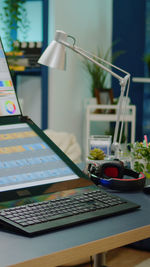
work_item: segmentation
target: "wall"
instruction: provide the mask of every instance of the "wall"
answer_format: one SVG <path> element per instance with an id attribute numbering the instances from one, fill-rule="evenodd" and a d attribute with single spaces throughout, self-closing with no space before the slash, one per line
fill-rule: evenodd
<path id="1" fill-rule="evenodd" d="M 144 84 L 144 88 L 143 103 L 144 101 L 143 108 L 143 135 L 147 135 L 148 141 L 150 140 L 150 118 L 149 120 L 150 114 L 150 85 L 149 83 L 145 84 L 147 83 Z M 150 0 L 148 0 L 146 1 L 145 22 L 145 53 L 143 54 L 150 54 Z M 147 64 L 145 62 L 144 67 L 144 71 L 145 77 L 150 77 L 150 75 Z"/>
<path id="2" fill-rule="evenodd" d="M 83 125 L 85 124 L 84 101 L 85 97 L 90 97 L 90 83 L 89 78 L 83 69 L 82 58 L 71 51 L 67 50 L 67 71 L 51 70 L 49 71 L 50 75 L 49 84 L 49 127 L 58 131 L 65 131 L 73 133 L 76 137 L 82 148 L 85 134 L 83 131 Z M 53 12 L 52 33 L 56 30 L 62 30 L 69 34 L 73 35 L 77 41 L 76 45 L 81 47 L 88 51 L 95 52 L 99 46 L 104 49 L 109 47 L 111 43 L 112 10 L 112 0 L 92 0 L 94 1 L 88 0 L 51 0 L 50 12 Z"/>
<path id="3" fill-rule="evenodd" d="M 143 119 L 143 84 L 139 83 L 132 83 L 132 77 L 144 77 L 144 63 L 143 59 L 145 46 L 145 5 L 146 1 L 128 0 L 124 1 L 124 0 L 119 1 L 115 0 L 113 2 L 113 40 L 118 42 L 114 49 L 115 50 L 124 50 L 125 54 L 120 57 L 116 60 L 116 64 L 127 71 L 131 74 L 131 82 L 129 95 L 131 99 L 132 104 L 136 105 L 136 140 L 140 141 L 143 140 L 143 129 L 142 125 Z M 117 97 L 120 93 L 120 88 L 114 79 L 112 85 L 115 91 Z"/>

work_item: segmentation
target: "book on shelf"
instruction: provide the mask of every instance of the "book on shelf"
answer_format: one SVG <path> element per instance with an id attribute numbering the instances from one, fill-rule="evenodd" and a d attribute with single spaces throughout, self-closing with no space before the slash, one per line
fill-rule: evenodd
<path id="1" fill-rule="evenodd" d="M 29 69 L 36 68 L 40 68 L 40 66 L 37 62 L 41 54 L 42 47 L 42 43 L 40 42 L 22 42 L 14 41 L 14 45 L 15 49 L 14 51 L 6 52 L 6 54 L 9 66 L 11 70 L 23 71 L 28 68 Z"/>

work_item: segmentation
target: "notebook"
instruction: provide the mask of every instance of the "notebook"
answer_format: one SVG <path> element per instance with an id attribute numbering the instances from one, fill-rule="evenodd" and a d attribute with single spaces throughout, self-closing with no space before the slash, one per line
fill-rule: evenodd
<path id="1" fill-rule="evenodd" d="M 29 236 L 64 227 L 102 217 L 110 216 L 114 214 L 136 209 L 139 205 L 123 200 L 122 206 L 118 208 L 116 203 L 120 203 L 120 198 L 114 196 L 113 207 L 110 207 L 112 194 L 106 195 L 105 191 L 100 189 L 92 183 L 85 173 L 84 173 L 59 149 L 30 118 L 23 116 L 12 81 L 4 51 L 1 40 L 0 42 L 0 225 L 1 225 L 13 232 L 19 232 Z M 101 212 L 96 210 L 98 209 L 98 199 L 102 193 L 104 198 L 108 203 L 101 203 Z M 39 202 L 40 204 L 42 217 L 41 221 L 37 221 L 39 212 L 36 213 L 36 205 L 39 210 Z M 51 214 L 47 213 L 53 207 Z M 24 217 L 27 217 L 27 222 L 25 222 Z M 18 210 L 19 214 L 13 214 Z M 45 223 L 44 218 L 48 218 Z M 84 200 L 86 203 L 83 207 Z M 15 217 L 16 221 L 11 218 Z M 79 199 L 82 204 L 79 204 Z"/>

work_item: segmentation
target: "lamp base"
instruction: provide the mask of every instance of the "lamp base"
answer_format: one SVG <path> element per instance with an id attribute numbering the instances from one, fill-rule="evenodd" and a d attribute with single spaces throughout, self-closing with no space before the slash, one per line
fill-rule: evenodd
<path id="1" fill-rule="evenodd" d="M 112 142 L 111 148 L 111 150 L 112 156 L 113 154 L 116 159 L 118 155 L 121 150 L 120 144 L 117 142 L 113 143 Z"/>

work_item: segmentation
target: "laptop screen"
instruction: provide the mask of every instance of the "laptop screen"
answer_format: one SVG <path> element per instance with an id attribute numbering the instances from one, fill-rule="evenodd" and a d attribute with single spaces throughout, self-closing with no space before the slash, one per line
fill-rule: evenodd
<path id="1" fill-rule="evenodd" d="M 0 126 L 0 192 L 8 191 L 8 190 L 25 188 L 33 186 L 55 183 L 79 178 L 67 164 L 61 159 L 59 155 L 54 152 L 39 136 L 35 131 L 33 131 L 27 123 L 20 123 L 18 124 L 12 124 L 4 125 Z"/>
<path id="2" fill-rule="evenodd" d="M 16 96 L 12 81 L 11 77 L 7 63 L 5 55 L 3 51 L 3 47 L 1 41 L 0 42 L 0 116 L 7 116 L 20 115 L 21 113 Z"/>

